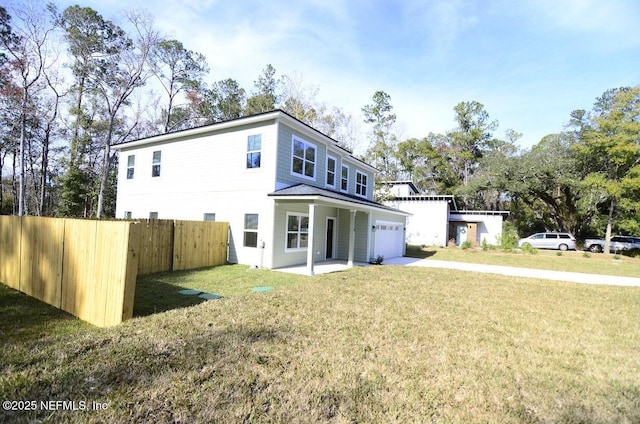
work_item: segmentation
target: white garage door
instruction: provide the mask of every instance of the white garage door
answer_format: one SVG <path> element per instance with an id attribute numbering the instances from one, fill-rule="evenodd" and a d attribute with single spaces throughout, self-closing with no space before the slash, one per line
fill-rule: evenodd
<path id="1" fill-rule="evenodd" d="M 401 222 L 376 221 L 375 228 L 376 228 L 375 237 L 374 256 L 382 256 L 386 259 L 402 256 L 404 243 L 404 235 L 403 226 Z"/>

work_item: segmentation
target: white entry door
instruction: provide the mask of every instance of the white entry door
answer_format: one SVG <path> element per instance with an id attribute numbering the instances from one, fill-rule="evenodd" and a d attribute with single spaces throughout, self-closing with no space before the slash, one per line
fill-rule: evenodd
<path id="1" fill-rule="evenodd" d="M 376 257 L 380 255 L 387 259 L 402 256 L 403 254 L 404 240 L 404 232 L 402 223 L 398 222 L 380 221 L 376 221 L 375 228 L 375 237 L 374 256 Z"/>

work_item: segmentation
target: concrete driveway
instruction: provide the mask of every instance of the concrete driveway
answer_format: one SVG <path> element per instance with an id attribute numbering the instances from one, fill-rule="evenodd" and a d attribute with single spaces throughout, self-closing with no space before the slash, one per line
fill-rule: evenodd
<path id="1" fill-rule="evenodd" d="M 415 266 L 437 268 L 452 269 L 464 271 L 486 273 L 510 276 L 532 278 L 588 284 L 612 285 L 621 286 L 633 286 L 640 287 L 640 278 L 590 274 L 583 273 L 555 271 L 494 265 L 490 265 L 445 261 L 430 259 L 422 259 L 406 257 L 399 257 L 383 261 L 385 265 Z"/>

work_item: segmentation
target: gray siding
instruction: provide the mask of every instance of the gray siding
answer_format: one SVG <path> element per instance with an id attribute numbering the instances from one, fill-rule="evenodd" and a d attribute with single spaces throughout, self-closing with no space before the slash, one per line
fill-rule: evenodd
<path id="1" fill-rule="evenodd" d="M 328 150 L 326 145 L 322 142 L 294 130 L 286 125 L 280 123 L 278 127 L 278 142 L 277 159 L 276 180 L 279 188 L 286 187 L 302 183 L 322 188 L 326 188 L 326 169 L 327 153 L 337 159 L 336 170 L 337 188 L 334 190 L 339 191 L 339 183 L 342 163 L 349 167 L 349 173 L 348 194 L 355 195 L 356 177 L 356 170 L 367 175 L 367 199 L 373 200 L 374 179 L 374 175 L 362 166 L 358 165 L 357 161 L 347 159 L 346 153 L 342 152 L 336 148 L 332 148 Z M 292 160 L 292 138 L 294 135 L 310 143 L 316 145 L 316 169 L 315 180 L 312 180 L 291 174 Z"/>

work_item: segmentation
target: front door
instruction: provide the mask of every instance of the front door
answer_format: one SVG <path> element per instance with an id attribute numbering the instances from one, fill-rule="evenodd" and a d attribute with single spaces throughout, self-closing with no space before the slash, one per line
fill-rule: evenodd
<path id="1" fill-rule="evenodd" d="M 332 259 L 334 256 L 334 245 L 335 223 L 335 218 L 327 218 L 326 235 L 326 259 Z"/>

